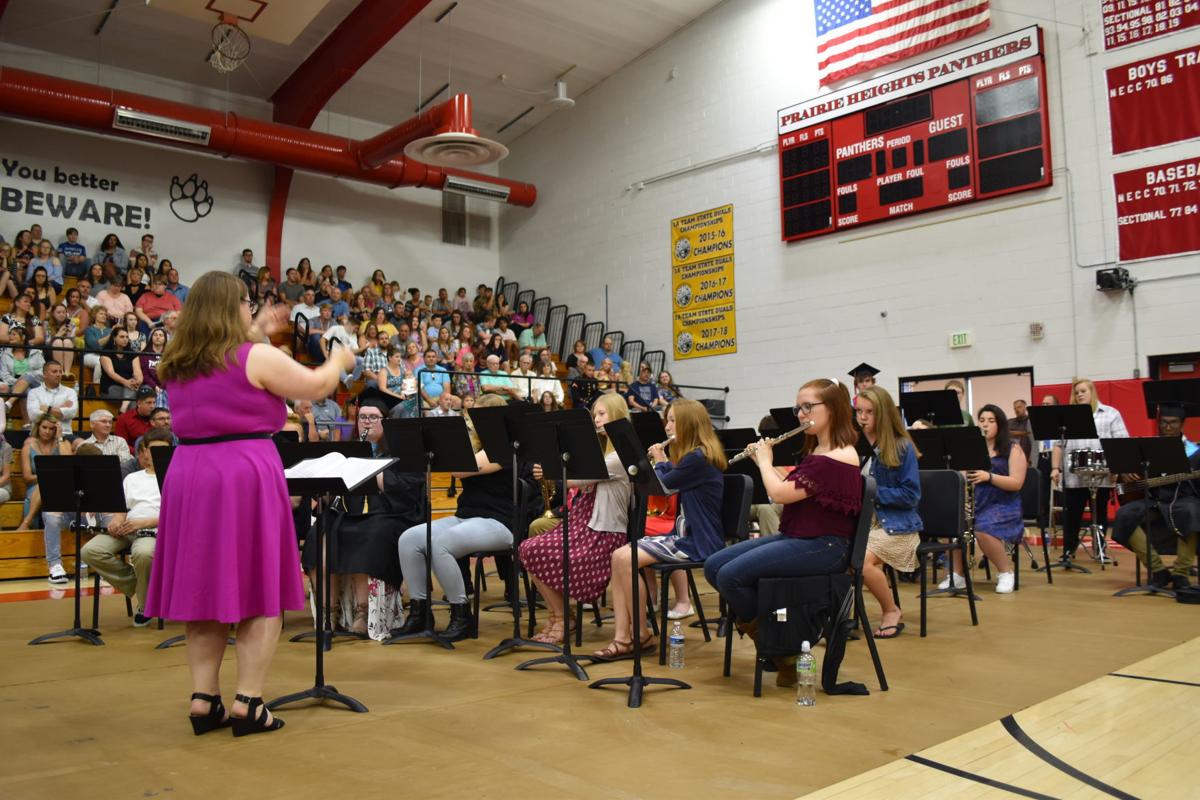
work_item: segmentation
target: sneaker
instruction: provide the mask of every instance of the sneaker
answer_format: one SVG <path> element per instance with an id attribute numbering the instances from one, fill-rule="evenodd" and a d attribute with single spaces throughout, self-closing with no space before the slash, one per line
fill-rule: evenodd
<path id="1" fill-rule="evenodd" d="M 48 582 L 53 585 L 66 585 L 69 581 L 67 574 L 61 564 L 55 564 L 50 567 Z"/>
<path id="2" fill-rule="evenodd" d="M 1015 573 L 1011 572 L 998 573 L 995 589 L 996 593 L 1010 593 L 1014 591 L 1015 577 Z"/>
<path id="3" fill-rule="evenodd" d="M 953 577 L 953 589 L 966 589 L 966 582 L 964 577 L 956 573 L 952 573 L 952 575 L 949 575 L 938 584 L 938 590 L 946 590 L 951 588 L 951 580 Z"/>
<path id="4" fill-rule="evenodd" d="M 145 627 L 149 625 L 152 618 L 148 617 L 143 613 L 143 609 L 137 609 L 137 610 L 133 618 L 133 627 Z"/>

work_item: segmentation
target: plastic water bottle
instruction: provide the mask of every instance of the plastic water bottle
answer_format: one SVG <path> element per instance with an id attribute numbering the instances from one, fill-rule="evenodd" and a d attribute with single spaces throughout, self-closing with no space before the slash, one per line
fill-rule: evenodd
<path id="1" fill-rule="evenodd" d="M 669 666 L 673 669 L 682 669 L 685 665 L 685 637 L 679 621 L 675 621 L 669 635 Z"/>
<path id="2" fill-rule="evenodd" d="M 816 667 L 815 660 L 811 652 L 811 647 L 809 641 L 804 641 L 802 645 L 802 652 L 796 662 L 797 680 L 797 706 L 815 706 Z"/>

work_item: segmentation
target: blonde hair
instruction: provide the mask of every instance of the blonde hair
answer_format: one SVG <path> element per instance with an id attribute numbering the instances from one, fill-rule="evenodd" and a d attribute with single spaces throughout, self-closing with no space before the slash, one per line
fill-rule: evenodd
<path id="1" fill-rule="evenodd" d="M 484 450 L 482 442 L 478 436 L 471 418 L 470 410 L 468 409 L 463 411 L 462 415 L 466 424 L 474 452 L 476 452 Z M 498 407 L 507 405 L 507 402 L 501 396 L 494 394 L 485 394 L 476 399 L 474 406 L 476 408 Z"/>
<path id="2" fill-rule="evenodd" d="M 1072 381 L 1071 388 L 1071 400 L 1073 401 L 1076 387 L 1081 384 L 1085 385 L 1089 388 L 1090 394 L 1090 405 L 1093 413 L 1097 410 L 1099 403 L 1098 396 L 1095 385 L 1090 379 L 1082 378 L 1076 378 Z"/>
<path id="3" fill-rule="evenodd" d="M 617 419 L 630 419 L 630 414 L 627 402 L 621 395 L 612 393 L 602 395 L 596 399 L 592 407 L 592 413 L 594 418 L 596 409 L 603 406 L 610 422 Z M 613 446 L 605 433 L 602 431 L 598 434 L 603 448 L 606 455 L 613 451 Z"/>
<path id="4" fill-rule="evenodd" d="M 904 426 L 898 410 L 889 393 L 879 386 L 871 386 L 859 392 L 858 397 L 870 403 L 875 417 L 876 444 L 878 448 L 881 462 L 887 467 L 896 468 L 900 466 L 903 447 L 911 447 L 919 458 L 920 454 Z"/>
<path id="5" fill-rule="evenodd" d="M 212 271 L 200 277 L 188 292 L 188 304 L 180 314 L 175 335 L 168 342 L 158 368 L 158 376 L 162 382 L 187 380 L 224 368 L 238 347 L 246 341 L 249 333 L 240 313 L 240 303 L 247 295 L 246 287 L 239 279 L 228 273 Z"/>
<path id="6" fill-rule="evenodd" d="M 696 449 L 700 449 L 705 459 L 713 466 L 722 471 L 726 470 L 727 462 L 723 448 L 716 436 L 707 409 L 698 401 L 686 399 L 677 399 L 668 405 L 667 416 L 674 412 L 675 422 L 674 442 L 669 446 L 673 462 L 677 462 Z"/>

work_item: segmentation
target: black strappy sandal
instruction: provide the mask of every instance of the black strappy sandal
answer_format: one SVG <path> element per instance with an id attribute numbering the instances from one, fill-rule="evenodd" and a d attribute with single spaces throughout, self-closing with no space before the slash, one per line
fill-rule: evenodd
<path id="1" fill-rule="evenodd" d="M 247 704 L 247 714 L 245 718 L 231 717 L 233 736 L 238 737 L 257 733 L 268 732 L 280 729 L 284 726 L 284 721 L 276 717 L 271 717 L 271 722 L 267 723 L 268 713 L 261 696 L 253 697 L 237 694 L 234 699 L 238 702 Z M 256 709 L 262 712 L 256 714 Z"/>
<path id="2" fill-rule="evenodd" d="M 198 736 L 216 729 L 230 726 L 231 718 L 226 715 L 226 710 L 221 701 L 220 695 L 212 695 L 201 693 L 193 693 L 190 700 L 202 700 L 211 703 L 208 713 L 204 715 L 189 714 L 189 718 L 193 728 L 194 734 Z"/>

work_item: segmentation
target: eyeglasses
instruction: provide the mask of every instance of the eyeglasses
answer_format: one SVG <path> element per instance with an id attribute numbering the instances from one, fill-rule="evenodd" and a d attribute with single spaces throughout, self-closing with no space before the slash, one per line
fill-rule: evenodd
<path id="1" fill-rule="evenodd" d="M 367 422 L 372 423 L 381 421 L 384 418 L 380 415 L 364 415 L 360 414 L 357 419 L 361 422 Z"/>
<path id="2" fill-rule="evenodd" d="M 824 402 L 806 402 L 793 406 L 793 414 L 798 416 L 801 412 L 806 415 L 810 414 L 813 408 L 816 406 L 826 405 Z"/>

